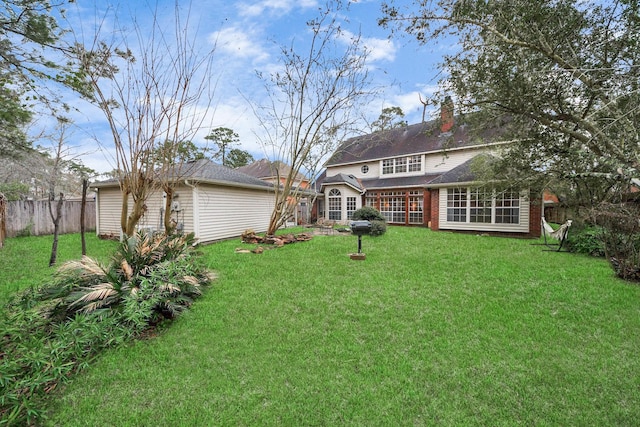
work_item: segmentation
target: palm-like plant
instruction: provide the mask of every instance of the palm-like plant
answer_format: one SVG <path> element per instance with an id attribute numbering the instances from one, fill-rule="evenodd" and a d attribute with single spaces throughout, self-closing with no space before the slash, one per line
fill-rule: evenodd
<path id="1" fill-rule="evenodd" d="M 87 257 L 66 263 L 59 269 L 56 283 L 41 290 L 39 299 L 57 301 L 50 309 L 49 317 L 62 320 L 71 317 L 77 313 L 119 314 L 133 326 L 142 328 L 165 319 L 172 319 L 192 304 L 193 298 L 201 295 L 201 287 L 214 279 L 197 261 L 195 256 L 193 235 L 160 235 L 154 236 L 137 234 L 122 242 L 110 264 L 104 267 L 95 260 Z"/>

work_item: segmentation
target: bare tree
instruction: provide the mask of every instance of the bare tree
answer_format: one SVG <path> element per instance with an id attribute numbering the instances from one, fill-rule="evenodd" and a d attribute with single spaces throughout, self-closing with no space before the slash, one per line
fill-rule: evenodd
<path id="1" fill-rule="evenodd" d="M 153 191 L 164 191 L 166 195 L 165 212 L 170 212 L 174 189 L 180 175 L 185 173 L 185 164 L 177 165 L 170 161 L 180 150 L 179 141 L 192 140 L 210 108 L 215 85 L 211 84 L 214 47 L 198 51 L 195 38 L 189 36 L 187 29 L 191 27 L 189 7 L 183 19 L 176 1 L 173 20 L 174 28 L 167 30 L 158 10 L 151 10 L 151 28 L 144 28 L 134 20 L 133 39 L 127 38 L 125 28 L 115 32 L 120 39 L 109 42 L 103 40 L 99 29 L 92 41 L 86 45 L 80 41 L 76 42 L 73 52 L 82 69 L 83 84 L 78 89 L 102 110 L 111 130 L 115 152 L 115 168 L 122 193 L 121 228 L 125 235 L 132 235 L 145 211 L 145 202 Z M 157 146 L 173 140 L 175 145 L 164 146 L 163 151 L 166 161 L 157 162 Z M 170 215 L 166 214 L 164 220 L 166 231 L 171 231 Z"/>
<path id="2" fill-rule="evenodd" d="M 340 141 L 351 131 L 356 120 L 358 106 L 366 101 L 373 92 L 370 87 L 370 81 L 366 66 L 367 52 L 363 45 L 359 34 L 354 35 L 342 30 L 337 16 L 341 10 L 340 4 L 329 4 L 316 20 L 307 22 L 311 37 L 309 47 L 299 53 L 294 45 L 281 48 L 281 69 L 267 76 L 257 74 L 263 79 L 269 95 L 269 105 L 256 109 L 256 113 L 265 131 L 266 137 L 261 141 L 266 150 L 271 150 L 272 159 L 290 165 L 285 176 L 280 176 L 280 171 L 276 167 L 277 181 L 282 183 L 275 188 L 275 205 L 266 234 L 272 234 L 287 221 L 300 198 L 306 193 L 299 177 L 302 172 L 311 180 L 317 176 L 322 162 L 337 146 Z"/>
<path id="3" fill-rule="evenodd" d="M 68 120 L 62 118 L 58 118 L 58 125 L 53 148 L 53 161 L 47 175 L 48 193 L 48 205 L 49 211 L 54 227 L 53 241 L 49 263 L 49 267 L 55 265 L 57 258 L 57 252 L 59 236 L 59 226 L 62 215 L 62 209 L 64 201 L 64 194 L 62 191 L 58 192 L 56 201 L 56 196 L 57 188 L 66 162 L 65 158 L 68 157 L 68 146 L 66 145 L 67 133 L 69 124 Z"/>

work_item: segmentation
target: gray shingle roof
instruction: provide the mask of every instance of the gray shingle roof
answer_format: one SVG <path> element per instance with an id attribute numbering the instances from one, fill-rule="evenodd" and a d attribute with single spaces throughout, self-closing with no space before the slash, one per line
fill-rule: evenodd
<path id="1" fill-rule="evenodd" d="M 216 163 L 208 159 L 203 159 L 192 162 L 185 163 L 177 173 L 176 177 L 179 178 L 200 181 L 235 184 L 243 184 L 249 186 L 255 186 L 269 188 L 273 188 L 272 184 L 266 182 L 242 172 Z"/>
<path id="2" fill-rule="evenodd" d="M 270 161 L 267 159 L 262 159 L 248 165 L 237 168 L 236 170 L 261 179 L 268 178 L 276 178 L 277 173 L 282 177 L 286 177 L 291 170 L 291 167 L 283 162 L 279 161 Z M 297 180 L 303 181 L 307 179 L 301 174 L 297 174 Z"/>
<path id="3" fill-rule="evenodd" d="M 376 190 L 396 188 L 410 188 L 414 187 L 423 188 L 434 179 L 441 175 L 436 174 L 428 174 L 430 175 L 425 175 L 405 177 L 383 178 L 379 178 L 366 180 L 362 180 L 363 185 L 368 191 L 372 190 Z"/>
<path id="4" fill-rule="evenodd" d="M 498 125 L 480 133 L 472 132 L 470 126 L 464 123 L 454 125 L 452 131 L 441 133 L 439 120 L 433 121 L 425 122 L 351 138 L 343 142 L 326 164 L 327 167 L 345 164 L 358 163 L 373 160 L 407 155 L 442 151 L 448 149 L 468 147 L 487 143 L 498 142 L 502 129 Z"/>
<path id="5" fill-rule="evenodd" d="M 173 170 L 168 173 L 169 179 L 184 180 L 232 185 L 236 186 L 255 187 L 267 189 L 272 189 L 273 185 L 269 183 L 231 168 L 216 163 L 208 159 L 203 159 L 178 165 Z M 118 180 L 110 180 L 93 184 L 97 187 L 118 185 Z"/>
<path id="6" fill-rule="evenodd" d="M 342 173 L 329 177 L 327 177 L 323 180 L 322 185 L 343 183 L 348 185 L 360 191 L 364 189 L 362 185 L 359 181 L 355 176 Z"/>

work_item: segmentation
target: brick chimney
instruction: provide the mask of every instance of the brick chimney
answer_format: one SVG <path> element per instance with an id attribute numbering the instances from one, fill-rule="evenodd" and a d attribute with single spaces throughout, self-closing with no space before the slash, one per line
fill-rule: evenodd
<path id="1" fill-rule="evenodd" d="M 453 126 L 454 122 L 454 107 L 453 102 L 450 96 L 446 96 L 441 106 L 441 124 L 440 128 L 442 133 L 447 132 L 451 130 Z"/>

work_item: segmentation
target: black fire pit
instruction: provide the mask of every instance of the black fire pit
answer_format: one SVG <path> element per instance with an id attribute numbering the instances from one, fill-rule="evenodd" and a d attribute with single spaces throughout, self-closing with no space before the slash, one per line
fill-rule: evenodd
<path id="1" fill-rule="evenodd" d="M 353 234 L 358 236 L 358 250 L 357 254 L 352 254 L 351 257 L 352 259 L 365 260 L 365 255 L 361 251 L 361 239 L 362 235 L 366 235 L 370 234 L 372 226 L 370 221 L 364 220 L 354 221 L 350 222 L 350 227 Z"/>

